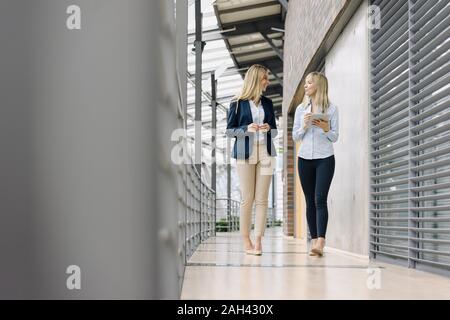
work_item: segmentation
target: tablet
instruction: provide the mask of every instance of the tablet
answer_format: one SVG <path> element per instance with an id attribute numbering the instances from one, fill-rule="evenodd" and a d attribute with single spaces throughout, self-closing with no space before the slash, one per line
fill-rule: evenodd
<path id="1" fill-rule="evenodd" d="M 312 125 L 312 121 L 316 119 L 318 120 L 322 120 L 329 121 L 329 116 L 326 114 L 319 113 L 316 113 L 312 114 L 309 122 L 308 123 L 309 126 Z"/>
<path id="2" fill-rule="evenodd" d="M 319 113 L 315 113 L 311 115 L 311 120 L 320 120 L 329 121 L 329 116 L 326 114 Z"/>

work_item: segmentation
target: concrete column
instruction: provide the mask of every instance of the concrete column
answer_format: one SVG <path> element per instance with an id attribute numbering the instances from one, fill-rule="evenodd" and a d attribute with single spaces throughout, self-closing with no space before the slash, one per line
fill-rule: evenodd
<path id="1" fill-rule="evenodd" d="M 177 125 L 176 113 L 177 107 L 175 60 L 174 14 L 173 1 L 78 0 L 81 29 L 69 30 L 65 21 L 73 22 L 70 14 L 65 13 L 73 1 L 59 0 L 26 1 L 22 0 L 7 0 L 0 3 L 1 79 L 0 135 L 2 151 L 0 171 L 1 201 L 0 245 L 1 249 L 0 298 L 125 299 L 177 298 L 179 293 L 177 274 L 176 245 L 176 199 L 174 194 L 173 166 L 170 161 L 170 134 Z M 68 290 L 66 268 L 74 264 L 81 269 L 81 290 Z"/>

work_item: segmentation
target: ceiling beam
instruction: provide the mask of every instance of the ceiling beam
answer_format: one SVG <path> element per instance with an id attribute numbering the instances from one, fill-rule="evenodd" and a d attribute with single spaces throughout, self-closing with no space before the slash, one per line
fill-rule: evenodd
<path id="1" fill-rule="evenodd" d="M 246 34 L 262 32 L 269 33 L 271 30 L 273 33 L 272 27 L 283 29 L 285 24 L 280 20 L 280 14 L 272 16 L 255 18 L 254 19 L 244 20 L 237 22 L 229 23 L 221 25 L 223 29 L 237 28 L 233 31 L 227 32 L 226 36 L 227 38 Z"/>
<path id="2" fill-rule="evenodd" d="M 256 40 L 254 41 L 244 42 L 237 44 L 233 44 L 231 45 L 233 49 L 236 48 L 244 47 L 248 46 L 261 44 L 265 44 L 267 42 L 264 40 Z M 278 41 L 282 40 L 282 35 L 270 39 L 274 40 L 278 40 Z"/>
<path id="3" fill-rule="evenodd" d="M 255 63 L 258 62 L 264 62 L 265 66 L 270 69 L 274 72 L 279 73 L 283 73 L 283 64 L 278 57 L 274 57 L 276 58 L 269 58 L 271 59 L 263 58 L 259 60 L 255 60 L 250 62 L 243 63 L 239 66 L 242 68 L 246 68 L 249 67 Z"/>
<path id="4" fill-rule="evenodd" d="M 263 63 L 261 64 L 266 67 L 272 74 L 276 79 L 281 87 L 283 87 L 283 81 L 279 76 Z"/>
<path id="5" fill-rule="evenodd" d="M 278 0 L 278 1 L 287 12 L 288 10 L 288 0 Z"/>
<path id="6" fill-rule="evenodd" d="M 232 28 L 223 29 L 219 29 L 219 28 L 211 30 L 206 31 L 202 33 L 202 40 L 208 42 L 210 41 L 223 40 L 227 38 L 227 33 L 236 30 L 234 27 L 230 27 Z M 195 39 L 195 33 L 189 33 L 188 36 L 188 45 L 192 45 L 194 43 Z"/>
<path id="7" fill-rule="evenodd" d="M 283 60 L 283 54 L 279 48 L 274 44 L 271 38 L 269 38 L 267 34 L 263 33 L 261 33 L 262 36 L 269 45 L 275 52 L 282 62 Z"/>
<path id="8" fill-rule="evenodd" d="M 228 76 L 237 74 L 241 74 L 246 72 L 248 68 L 245 68 L 237 69 L 234 65 L 227 68 L 227 69 L 222 76 Z M 212 69 L 203 69 L 202 76 L 206 75 L 211 76 L 209 75 L 217 69 L 216 67 Z M 190 80 L 191 79 L 195 79 L 195 75 L 192 74 L 188 76 Z"/>
<path id="9" fill-rule="evenodd" d="M 251 50 L 253 51 L 248 51 L 237 53 L 233 53 L 233 55 L 237 58 L 243 58 L 254 55 L 260 53 L 271 53 L 272 57 L 274 55 L 273 52 L 274 51 L 270 48 L 261 48 L 263 49 Z M 267 60 L 267 57 L 266 58 Z"/>
<path id="10" fill-rule="evenodd" d="M 263 3 L 253 4 L 254 5 L 241 6 L 228 9 L 220 10 L 219 9 L 219 13 L 220 15 L 233 13 L 247 11 L 247 10 L 258 9 L 269 7 L 276 5 L 280 5 L 280 3 L 279 2 L 275 0 L 275 1 Z"/>

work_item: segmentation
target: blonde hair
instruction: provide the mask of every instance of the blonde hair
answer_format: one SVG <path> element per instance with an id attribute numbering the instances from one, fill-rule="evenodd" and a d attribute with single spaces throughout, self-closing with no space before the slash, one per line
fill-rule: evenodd
<path id="1" fill-rule="evenodd" d="M 311 77 L 313 81 L 316 85 L 317 89 L 315 96 L 315 100 L 318 106 L 321 107 L 322 113 L 326 113 L 328 109 L 330 104 L 328 96 L 328 81 L 326 77 L 323 73 L 317 72 L 312 72 L 308 74 L 306 78 Z M 306 101 L 310 100 L 308 96 L 308 98 Z M 307 104 L 306 102 L 305 106 L 305 108 Z"/>
<path id="2" fill-rule="evenodd" d="M 245 74 L 244 83 L 240 93 L 234 99 L 241 100 L 252 100 L 259 99 L 263 92 L 263 88 L 261 84 L 261 80 L 268 71 L 266 67 L 256 64 L 250 67 Z"/>

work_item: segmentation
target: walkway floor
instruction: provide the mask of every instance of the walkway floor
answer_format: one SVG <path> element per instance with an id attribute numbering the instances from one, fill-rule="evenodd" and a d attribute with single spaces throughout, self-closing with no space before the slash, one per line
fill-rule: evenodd
<path id="1" fill-rule="evenodd" d="M 188 262 L 186 267 L 181 299 L 234 299 L 238 300 L 253 299 L 257 300 L 272 299 L 425 299 L 450 299 L 450 278 L 393 265 L 374 262 L 344 254 L 325 250 L 325 255 L 321 258 L 308 256 L 306 242 L 301 240 L 283 236 L 281 228 L 267 229 L 263 244 L 263 256 L 247 256 L 242 249 L 239 233 L 220 233 L 201 244 Z"/>

